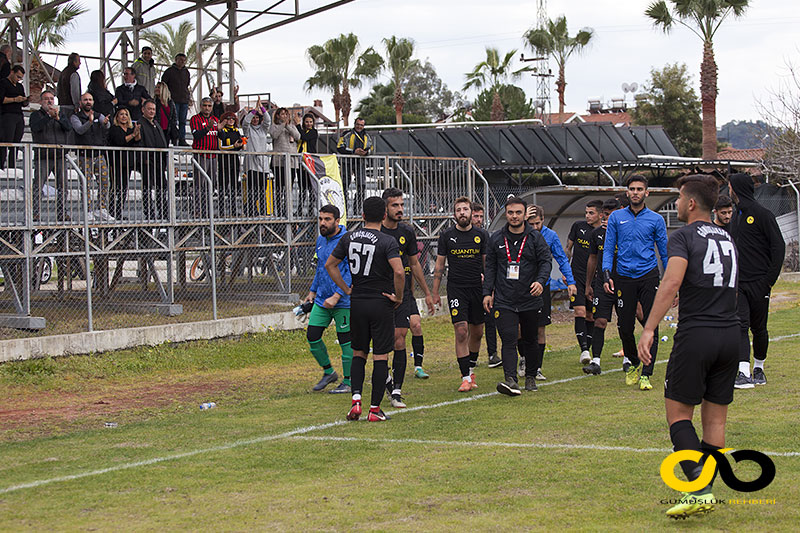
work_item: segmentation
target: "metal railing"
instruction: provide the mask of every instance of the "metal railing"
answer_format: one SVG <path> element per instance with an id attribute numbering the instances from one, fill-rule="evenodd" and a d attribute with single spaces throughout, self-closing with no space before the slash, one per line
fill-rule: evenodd
<path id="1" fill-rule="evenodd" d="M 0 150 L 10 149 L 0 174 L 0 339 L 243 316 L 284 308 L 309 288 L 315 272 L 315 243 L 318 233 L 316 217 L 320 203 L 317 178 L 304 167 L 301 154 L 156 149 L 25 144 L 5 145 Z M 394 185 L 407 193 L 407 218 L 419 235 L 421 259 L 426 274 L 432 275 L 437 234 L 452 221 L 452 201 L 463 194 L 481 200 L 470 160 L 374 156 L 336 156 L 346 191 L 348 226 L 360 224 L 363 199 Z"/>

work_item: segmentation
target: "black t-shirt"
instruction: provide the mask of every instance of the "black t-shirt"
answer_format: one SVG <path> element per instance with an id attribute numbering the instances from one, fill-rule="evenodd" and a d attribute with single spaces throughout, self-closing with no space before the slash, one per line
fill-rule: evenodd
<path id="1" fill-rule="evenodd" d="M 688 261 L 687 269 L 679 293 L 679 329 L 698 326 L 731 326 L 739 323 L 737 312 L 737 287 L 738 283 L 737 260 L 738 253 L 732 239 L 727 231 L 711 223 L 699 221 L 676 230 L 670 237 L 668 243 L 668 258 L 681 257 Z"/>
<path id="2" fill-rule="evenodd" d="M 483 273 L 483 257 L 486 253 L 486 249 L 488 238 L 487 234 L 484 230 L 473 226 L 469 231 L 461 231 L 454 225 L 441 233 L 438 239 L 437 255 L 446 256 L 448 265 L 447 287 L 473 288 L 482 286 L 481 274 Z"/>
<path id="3" fill-rule="evenodd" d="M 569 233 L 568 239 L 574 243 L 572 254 L 572 259 L 571 266 L 575 279 L 585 280 L 586 276 L 586 268 L 589 254 L 590 244 L 590 235 L 595 228 L 584 221 L 578 221 L 573 224 Z"/>
<path id="4" fill-rule="evenodd" d="M 15 114 L 22 115 L 23 113 L 22 109 L 25 104 L 24 102 L 2 103 L 5 98 L 13 98 L 19 96 L 25 96 L 24 86 L 20 83 L 14 84 L 7 78 L 3 78 L 0 82 L 0 109 L 2 110 L 2 114 Z"/>
<path id="5" fill-rule="evenodd" d="M 416 236 L 414 230 L 407 225 L 400 223 L 396 229 L 390 229 L 382 225 L 381 232 L 391 236 L 397 241 L 400 255 L 405 272 L 405 280 L 404 293 L 411 296 L 412 288 L 411 279 L 412 277 L 411 268 L 409 264 L 409 257 L 417 255 L 418 251 Z"/>
<path id="6" fill-rule="evenodd" d="M 382 293 L 394 293 L 393 270 L 389 263 L 389 259 L 399 257 L 398 243 L 395 239 L 377 230 L 362 228 L 345 234 L 339 241 L 332 253 L 334 257 L 341 260 L 348 258 L 352 277 L 352 287 L 351 300 L 362 299 L 378 299 L 385 298 Z"/>
<path id="7" fill-rule="evenodd" d="M 592 230 L 589 239 L 590 243 L 590 247 L 589 251 L 590 255 L 595 254 L 597 255 L 597 264 L 592 282 L 602 283 L 603 281 L 602 267 L 604 243 L 606 228 L 600 226 Z"/>

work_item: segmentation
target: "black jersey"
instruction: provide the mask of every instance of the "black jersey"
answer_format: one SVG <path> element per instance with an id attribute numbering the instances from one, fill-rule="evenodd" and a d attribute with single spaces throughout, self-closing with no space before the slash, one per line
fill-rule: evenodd
<path id="1" fill-rule="evenodd" d="M 486 253 L 487 233 L 482 229 L 474 227 L 467 231 L 461 231 L 454 225 L 441 233 L 438 240 L 437 255 L 447 257 L 448 269 L 447 287 L 482 287 L 483 257 Z"/>
<path id="2" fill-rule="evenodd" d="M 406 224 L 400 223 L 396 229 L 390 229 L 382 225 L 381 232 L 391 236 L 397 241 L 400 255 L 405 272 L 405 280 L 404 293 L 409 296 L 412 291 L 412 285 L 411 281 L 412 275 L 411 268 L 409 262 L 409 257 L 418 255 L 418 250 L 416 236 L 414 230 Z"/>
<path id="3" fill-rule="evenodd" d="M 588 258 L 590 251 L 590 235 L 595 228 L 584 221 L 578 221 L 573 224 L 569 234 L 568 239 L 574 243 L 572 253 L 572 259 L 571 266 L 575 279 L 586 279 L 586 269 Z"/>
<path id="4" fill-rule="evenodd" d="M 362 228 L 345 234 L 339 241 L 332 253 L 334 257 L 341 260 L 348 259 L 353 281 L 351 299 L 370 299 L 385 298 L 382 293 L 394 293 L 393 270 L 387 260 L 399 257 L 398 243 L 395 239 L 377 230 Z"/>
<path id="5" fill-rule="evenodd" d="M 681 257 L 688 261 L 687 269 L 679 293 L 679 329 L 696 326 L 717 326 L 722 327 L 738 324 L 737 307 L 738 276 L 737 267 L 737 251 L 730 235 L 722 228 L 708 222 L 698 221 L 674 231 L 668 241 L 668 257 Z"/>
<path id="6" fill-rule="evenodd" d="M 597 263 L 594 276 L 592 283 L 597 282 L 602 284 L 603 282 L 602 263 L 603 259 L 604 243 L 606 230 L 603 226 L 598 226 L 600 227 L 594 228 L 589 237 L 590 245 L 589 254 L 597 254 Z"/>

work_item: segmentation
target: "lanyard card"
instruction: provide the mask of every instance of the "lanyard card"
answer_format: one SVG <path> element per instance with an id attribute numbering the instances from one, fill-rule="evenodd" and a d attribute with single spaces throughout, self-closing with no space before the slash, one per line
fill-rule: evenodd
<path id="1" fill-rule="evenodd" d="M 507 277 L 508 280 L 519 280 L 520 268 L 519 263 L 508 264 Z"/>

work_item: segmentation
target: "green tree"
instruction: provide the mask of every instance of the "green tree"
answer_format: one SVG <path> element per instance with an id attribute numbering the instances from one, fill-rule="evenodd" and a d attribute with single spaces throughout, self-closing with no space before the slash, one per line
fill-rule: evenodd
<path id="1" fill-rule="evenodd" d="M 492 90 L 492 106 L 490 119 L 494 121 L 504 120 L 505 116 L 503 112 L 504 108 L 499 92 L 500 88 L 509 81 L 514 81 L 520 78 L 524 72 L 534 70 L 530 65 L 517 70 L 512 70 L 512 62 L 517 50 L 511 50 L 501 58 L 499 50 L 491 47 L 486 47 L 486 59 L 475 65 L 472 71 L 465 75 L 467 81 L 463 87 L 465 91 L 473 87 L 477 89 L 488 88 Z"/>
<path id="2" fill-rule="evenodd" d="M 468 102 L 460 93 L 451 91 L 438 75 L 434 67 L 429 61 L 419 63 L 408 71 L 404 92 L 407 98 L 406 105 L 413 106 L 409 111 L 414 114 L 424 115 L 431 121 L 442 119 L 459 109 L 467 106 Z"/>
<path id="3" fill-rule="evenodd" d="M 354 111 L 369 125 L 386 125 L 397 121 L 393 102 L 395 93 L 393 82 L 386 84 L 377 84 L 372 87 L 370 93 L 360 100 Z M 421 100 L 417 98 L 410 98 L 405 101 L 404 110 L 401 123 L 413 124 L 422 123 L 429 123 L 430 119 L 424 113 L 424 107 Z"/>
<path id="4" fill-rule="evenodd" d="M 714 35 L 725 20 L 731 15 L 741 17 L 748 6 L 749 0 L 668 0 L 672 5 L 671 9 L 665 0 L 660 0 L 650 4 L 644 13 L 653 20 L 655 27 L 660 27 L 666 34 L 677 24 L 683 25 L 703 41 L 703 56 L 700 73 L 700 79 L 702 110 L 702 158 L 707 159 L 714 159 L 717 153 L 716 128 L 716 100 L 718 92 L 717 81 L 717 65 L 714 58 L 713 41 Z"/>
<path id="5" fill-rule="evenodd" d="M 307 55 L 310 63 L 315 72 L 306 82 L 305 86 L 308 91 L 317 88 L 333 90 L 334 94 L 334 108 L 339 110 L 345 127 L 348 126 L 351 103 L 350 88 L 360 88 L 364 80 L 376 78 L 383 66 L 383 58 L 371 47 L 367 48 L 364 52 L 359 54 L 360 49 L 358 37 L 352 33 L 340 35 L 327 41 L 322 45 L 314 45 L 307 50 Z"/>
<path id="6" fill-rule="evenodd" d="M 393 85 L 395 90 L 392 103 L 395 110 L 396 120 L 396 124 L 403 124 L 403 108 L 405 104 L 403 93 L 403 88 L 410 70 L 418 65 L 419 61 L 411 58 L 413 57 L 415 46 L 413 39 L 393 37 L 383 39 L 383 43 L 386 49 L 386 65 L 390 73 Z"/>
<path id="7" fill-rule="evenodd" d="M 667 64 L 662 70 L 652 69 L 650 81 L 646 84 L 643 98 L 637 97 L 637 105 L 631 112 L 635 125 L 662 125 L 680 154 L 684 156 L 695 157 L 700 156 L 702 139 L 701 106 L 700 101 L 695 91 L 691 86 L 691 77 L 685 64 Z"/>
<path id="8" fill-rule="evenodd" d="M 553 56 L 558 67 L 558 74 L 556 85 L 559 101 L 559 113 L 564 113 L 565 105 L 565 64 L 573 54 L 582 52 L 592 39 L 595 31 L 591 28 L 583 28 L 575 36 L 569 36 L 566 16 L 561 16 L 553 20 L 548 20 L 545 28 L 532 28 L 523 35 L 526 43 L 535 53 Z"/>
<path id="9" fill-rule="evenodd" d="M 495 99 L 499 99 L 501 112 L 506 120 L 526 119 L 535 117 L 535 110 L 532 100 L 527 98 L 522 88 L 516 86 L 503 84 L 483 91 L 477 96 L 472 109 L 472 118 L 479 121 L 496 120 L 497 106 Z"/>

